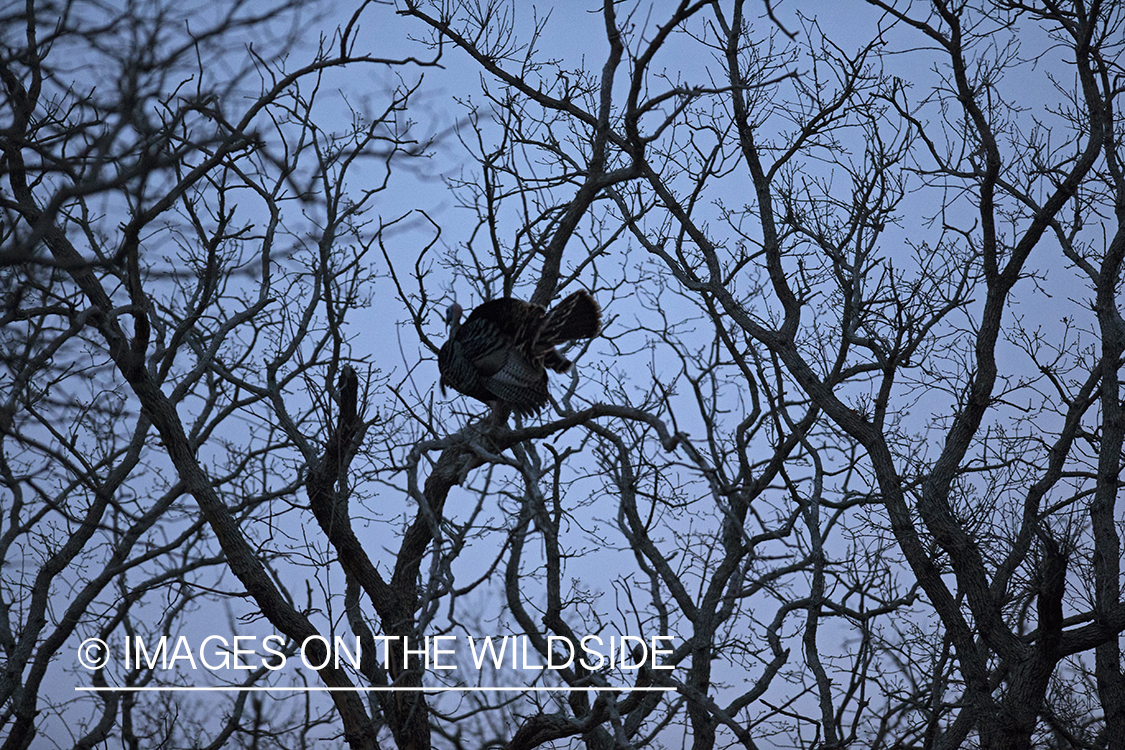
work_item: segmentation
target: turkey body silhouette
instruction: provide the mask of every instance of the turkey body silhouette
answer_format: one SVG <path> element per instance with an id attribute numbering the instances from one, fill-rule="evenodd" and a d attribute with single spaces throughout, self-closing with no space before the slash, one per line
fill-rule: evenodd
<path id="1" fill-rule="evenodd" d="M 464 323 L 460 322 L 462 308 L 455 303 L 449 308 L 447 319 L 450 329 L 449 340 L 439 349 L 438 360 L 442 393 L 447 386 L 461 393 L 495 407 L 505 407 L 522 416 L 537 414 L 548 401 L 547 368 L 565 374 L 573 364 L 554 348 L 567 341 L 595 337 L 600 329 L 600 309 L 595 300 L 583 289 L 569 295 L 549 311 L 538 305 L 512 298 L 503 298 L 487 301 L 475 307 Z"/>

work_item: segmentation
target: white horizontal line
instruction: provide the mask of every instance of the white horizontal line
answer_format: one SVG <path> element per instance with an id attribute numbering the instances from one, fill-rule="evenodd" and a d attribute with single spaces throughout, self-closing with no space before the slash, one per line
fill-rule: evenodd
<path id="1" fill-rule="evenodd" d="M 664 692 L 675 691 L 676 687 L 541 687 L 358 687 L 283 687 L 261 686 L 197 687 L 188 686 L 116 687 L 77 686 L 74 691 L 93 692 L 294 692 L 568 692 Z"/>

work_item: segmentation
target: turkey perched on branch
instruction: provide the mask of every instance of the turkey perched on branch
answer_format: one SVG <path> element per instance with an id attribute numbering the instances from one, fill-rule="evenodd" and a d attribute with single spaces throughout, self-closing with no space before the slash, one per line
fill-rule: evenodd
<path id="1" fill-rule="evenodd" d="M 520 415 L 536 414 L 548 401 L 546 368 L 565 374 L 573 364 L 553 348 L 566 341 L 595 337 L 600 330 L 600 307 L 586 291 L 578 291 L 571 294 L 549 311 L 538 305 L 511 298 L 496 299 L 479 304 L 462 324 L 462 308 L 456 302 L 448 309 L 449 340 L 439 349 L 438 360 L 442 393 L 448 385 L 463 394 L 497 407 L 506 407 Z"/>

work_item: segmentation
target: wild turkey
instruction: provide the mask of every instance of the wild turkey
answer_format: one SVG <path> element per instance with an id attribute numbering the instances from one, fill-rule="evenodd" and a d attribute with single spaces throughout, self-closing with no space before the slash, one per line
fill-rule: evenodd
<path id="1" fill-rule="evenodd" d="M 555 350 L 555 346 L 567 341 L 595 337 L 600 330 L 600 307 L 586 291 L 576 291 L 549 311 L 538 305 L 511 298 L 502 298 L 484 302 L 475 308 L 464 323 L 460 322 L 462 308 L 455 302 L 448 310 L 449 339 L 438 352 L 441 389 L 444 395 L 446 386 L 495 407 L 506 407 L 520 415 L 536 414 L 548 401 L 546 367 L 564 374 L 573 364 Z M 506 413 L 498 409 L 496 416 L 500 420 L 506 418 Z"/>

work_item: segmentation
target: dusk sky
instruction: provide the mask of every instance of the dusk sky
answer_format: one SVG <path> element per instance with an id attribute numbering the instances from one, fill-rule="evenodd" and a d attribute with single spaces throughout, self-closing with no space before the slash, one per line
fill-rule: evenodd
<path id="1" fill-rule="evenodd" d="M 502 1 L 273 5 L 147 1 L 131 4 L 29 2 L 0 13 L 0 253 L 4 312 L 0 407 L 0 650 L 0 747 L 698 748 L 1125 748 L 1121 577 L 1125 219 L 1125 174 L 1120 155 L 1125 8 L 1120 4 L 735 1 L 538 4 Z"/>

